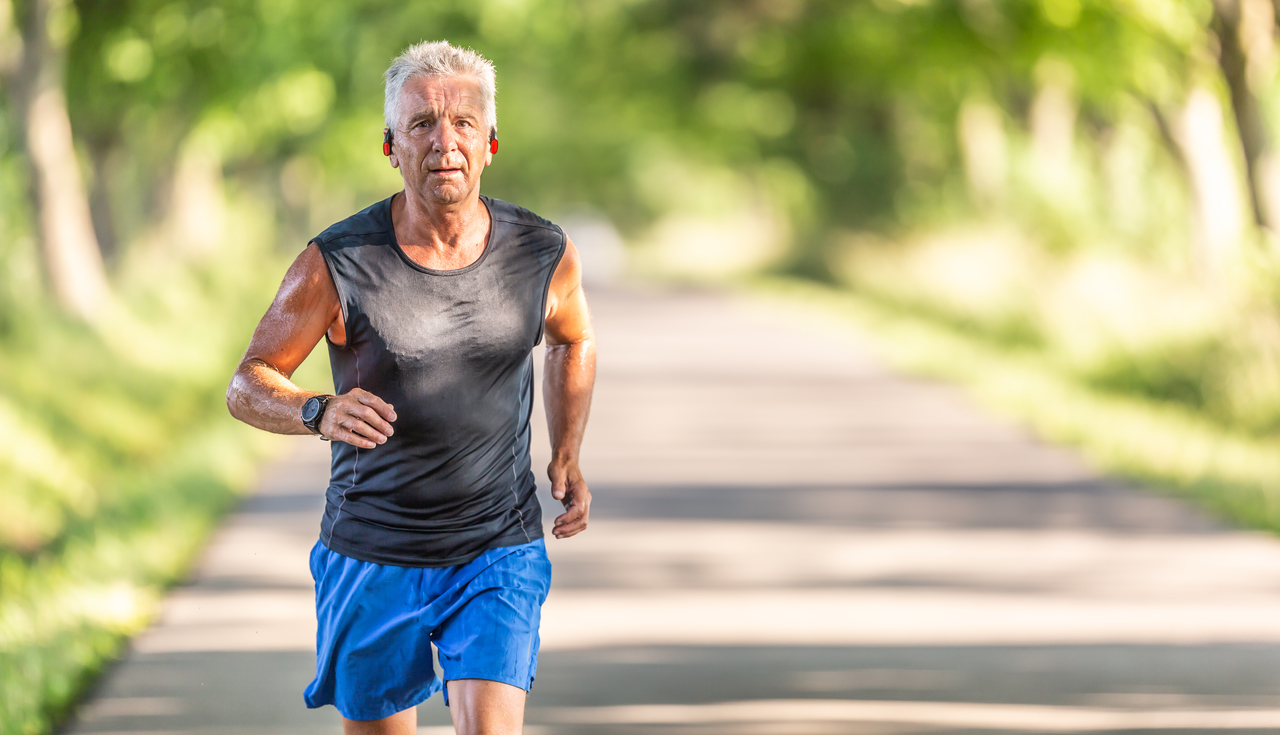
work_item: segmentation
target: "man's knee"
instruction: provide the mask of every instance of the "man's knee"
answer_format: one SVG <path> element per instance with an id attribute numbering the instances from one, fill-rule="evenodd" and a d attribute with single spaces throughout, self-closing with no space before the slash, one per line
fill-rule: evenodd
<path id="1" fill-rule="evenodd" d="M 499 682 L 478 679 L 448 680 L 449 706 L 455 727 L 458 735 L 520 735 L 522 730 L 526 693 L 522 688 Z"/>

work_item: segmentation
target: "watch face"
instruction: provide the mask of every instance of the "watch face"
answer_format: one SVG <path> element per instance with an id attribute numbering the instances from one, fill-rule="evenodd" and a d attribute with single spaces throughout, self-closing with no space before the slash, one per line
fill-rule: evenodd
<path id="1" fill-rule="evenodd" d="M 313 421 L 320 411 L 321 401 L 316 397 L 312 397 L 306 402 L 302 408 L 301 416 L 304 422 L 309 422 Z"/>

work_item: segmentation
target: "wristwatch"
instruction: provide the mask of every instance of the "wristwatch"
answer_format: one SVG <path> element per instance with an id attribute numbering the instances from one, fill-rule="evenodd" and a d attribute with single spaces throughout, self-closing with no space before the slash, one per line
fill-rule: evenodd
<path id="1" fill-rule="evenodd" d="M 304 404 L 301 410 L 301 417 L 303 425 L 314 434 L 327 441 L 328 439 L 320 433 L 319 426 L 325 412 L 328 402 L 333 396 L 329 395 L 320 395 L 309 398 Z"/>

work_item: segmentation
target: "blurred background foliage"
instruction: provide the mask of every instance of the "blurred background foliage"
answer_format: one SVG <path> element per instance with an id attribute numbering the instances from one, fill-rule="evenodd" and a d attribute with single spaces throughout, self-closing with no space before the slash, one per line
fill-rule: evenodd
<path id="1" fill-rule="evenodd" d="M 1272 0 L 488 0 L 396 3 L 381 0 L 0 0 L 0 614 L 0 732 L 46 732 L 103 659 L 152 612 L 158 589 L 178 575 L 212 519 L 245 483 L 263 441 L 224 416 L 220 392 L 287 262 L 323 227 L 399 189 L 399 177 L 379 154 L 383 69 L 405 45 L 437 37 L 475 48 L 497 63 L 500 154 L 485 176 L 485 191 L 569 223 L 590 269 L 622 241 L 633 273 L 706 282 L 767 273 L 820 285 L 948 336 L 912 363 L 953 364 L 966 349 L 984 350 L 984 376 L 1026 359 L 1053 376 L 1057 402 L 1082 406 L 1079 395 L 1141 403 L 1194 424 L 1194 434 L 1249 444 L 1231 456 L 1264 456 L 1280 430 L 1280 189 L 1277 12 Z M 1277 528 L 1270 463 L 1248 460 L 1217 493 L 1253 492 L 1246 505 L 1217 504 L 1238 519 Z M 1186 486 L 1213 475 L 1213 448 L 1176 479 Z M 312 363 L 299 380 L 323 389 L 326 371 Z M 1161 480 L 1161 461 L 1147 460 L 1142 476 Z M 1186 456 L 1175 437 L 1159 457 Z"/>

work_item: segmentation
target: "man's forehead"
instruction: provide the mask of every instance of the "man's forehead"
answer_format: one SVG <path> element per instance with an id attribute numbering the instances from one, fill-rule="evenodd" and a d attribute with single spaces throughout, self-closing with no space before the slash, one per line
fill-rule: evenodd
<path id="1" fill-rule="evenodd" d="M 429 76 L 418 76 L 407 81 L 401 91 L 401 96 L 408 113 L 415 113 L 421 108 L 430 108 L 451 106 L 480 107 L 482 102 L 482 95 L 477 81 L 467 77 L 453 76 L 447 77 Z"/>

